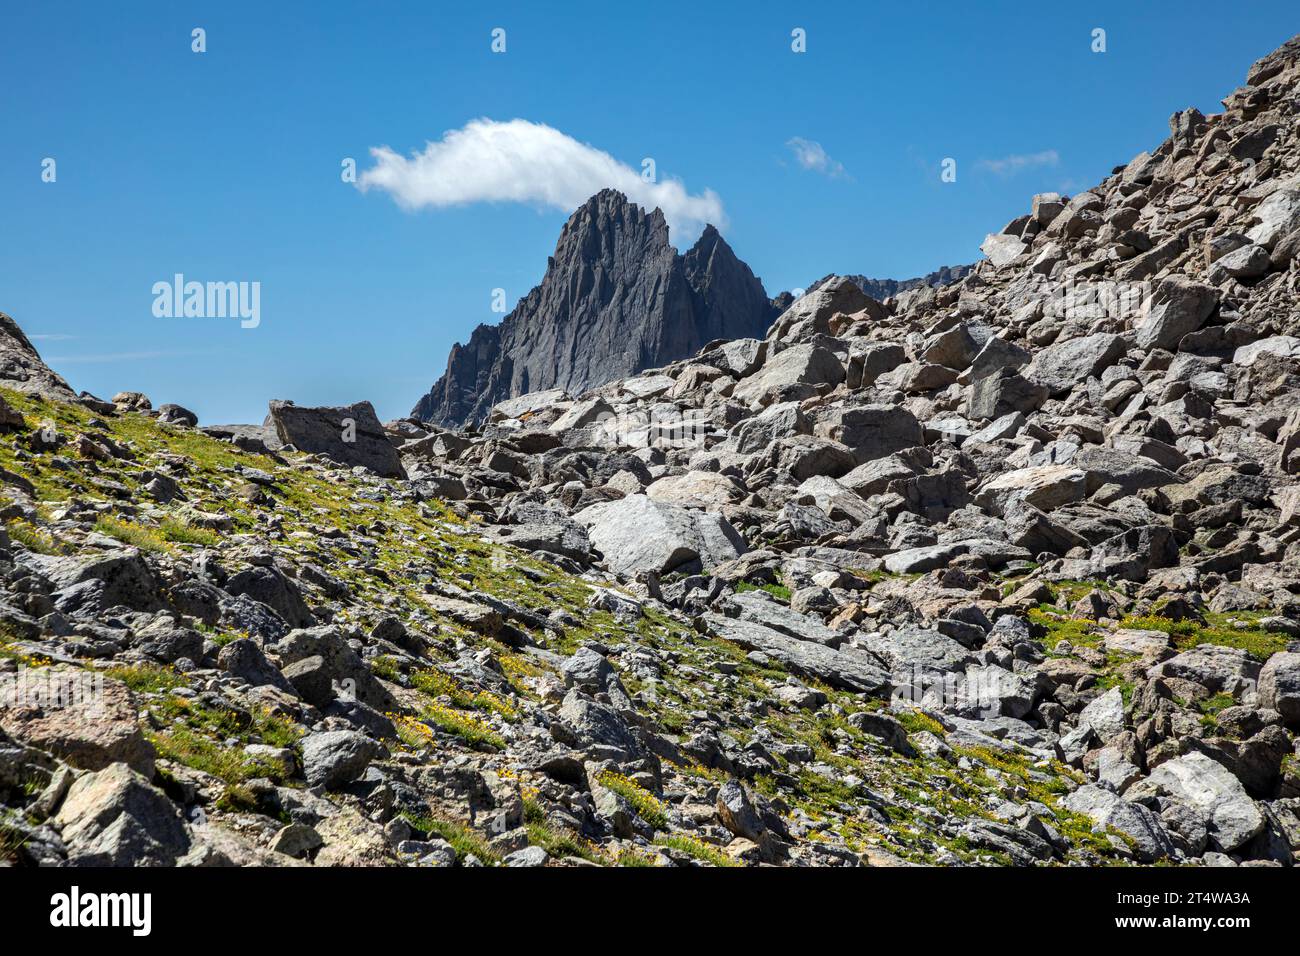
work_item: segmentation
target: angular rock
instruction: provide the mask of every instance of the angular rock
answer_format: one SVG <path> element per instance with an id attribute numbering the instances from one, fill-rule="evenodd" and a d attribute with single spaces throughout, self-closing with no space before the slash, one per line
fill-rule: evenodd
<path id="1" fill-rule="evenodd" d="M 362 402 L 347 406 L 327 407 L 299 407 L 288 401 L 274 400 L 269 405 L 269 415 L 279 441 L 310 454 L 319 454 L 347 467 L 364 467 L 383 477 L 406 477 L 397 449 L 387 436 L 371 404 Z"/>
<path id="2" fill-rule="evenodd" d="M 1057 396 L 1073 389 L 1083 382 L 1115 364 L 1125 353 L 1127 348 L 1122 336 L 1109 333 L 1098 333 L 1055 343 L 1037 353 L 1025 372 L 1025 377 L 1046 387 L 1050 396 Z"/>
<path id="3" fill-rule="evenodd" d="M 664 573 L 692 564 L 707 568 L 736 558 L 747 550 L 743 539 L 722 516 L 654 501 L 644 495 L 631 495 L 622 499 L 591 506 L 575 515 L 575 520 L 586 526 L 591 542 L 605 557 L 606 563 L 618 573 L 633 576 L 643 571 Z"/>
<path id="4" fill-rule="evenodd" d="M 1265 817 L 1237 778 L 1223 766 L 1202 753 L 1192 752 L 1162 763 L 1144 780 L 1132 786 L 1126 794 L 1127 799 L 1136 799 L 1145 793 L 1162 794 L 1178 799 L 1203 812 L 1208 819 L 1209 840 L 1212 846 L 1226 853 L 1233 853 L 1264 829 Z"/>
<path id="5" fill-rule="evenodd" d="M 188 830 L 170 799 L 125 763 L 113 763 L 98 771 L 84 775 L 73 782 L 55 820 L 68 850 L 69 863 L 78 866 L 171 866 L 188 851 L 191 842 Z"/>

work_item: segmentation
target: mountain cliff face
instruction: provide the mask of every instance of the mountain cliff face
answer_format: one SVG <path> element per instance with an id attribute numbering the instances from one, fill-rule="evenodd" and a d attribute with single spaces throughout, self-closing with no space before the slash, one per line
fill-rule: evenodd
<path id="1" fill-rule="evenodd" d="M 669 243 L 669 229 L 661 211 L 646 212 L 615 190 L 603 190 L 578 209 L 565 225 L 543 279 L 498 326 L 479 325 L 466 344 L 453 346 L 445 374 L 412 410 L 416 418 L 444 425 L 477 424 L 499 400 L 552 387 L 574 394 L 614 379 L 694 354 L 707 343 L 718 338 L 762 337 L 777 312 L 759 281 L 711 225 L 684 256 Z"/>

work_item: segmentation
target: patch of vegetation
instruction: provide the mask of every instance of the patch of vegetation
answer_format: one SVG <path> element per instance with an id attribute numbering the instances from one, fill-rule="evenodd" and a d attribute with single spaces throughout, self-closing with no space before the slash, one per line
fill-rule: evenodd
<path id="1" fill-rule="evenodd" d="M 67 546 L 45 531 L 23 519 L 12 519 L 6 523 L 5 527 L 11 540 L 20 544 L 32 552 L 48 555 L 55 555 L 67 553 Z"/>
<path id="2" fill-rule="evenodd" d="M 606 865 L 611 861 L 601 850 L 577 834 L 554 827 L 546 821 L 545 814 L 538 803 L 532 799 L 524 798 L 524 817 L 530 843 L 541 847 L 551 856 L 557 859 L 568 857 L 578 857 L 589 862 Z"/>
<path id="3" fill-rule="evenodd" d="M 519 713 L 508 701 L 486 690 L 472 691 L 466 689 L 452 677 L 434 668 L 412 672 L 410 684 L 418 690 L 431 697 L 447 696 L 454 707 L 465 709 L 471 709 L 495 713 L 512 723 L 519 720 Z"/>
<path id="4" fill-rule="evenodd" d="M 403 676 L 397 659 L 390 655 L 381 655 L 368 660 L 368 664 L 373 674 L 378 677 L 393 683 L 400 683 Z"/>
<path id="5" fill-rule="evenodd" d="M 668 822 L 664 805 L 655 796 L 639 784 L 628 777 L 610 770 L 604 770 L 598 777 L 599 783 L 627 800 L 641 818 L 657 830 L 666 829 Z"/>
<path id="6" fill-rule="evenodd" d="M 108 516 L 101 516 L 95 523 L 94 530 L 99 533 L 116 539 L 144 551 L 161 552 L 168 550 L 168 543 L 159 530 Z"/>
<path id="7" fill-rule="evenodd" d="M 215 803 L 216 809 L 226 812 L 256 812 L 258 808 L 257 798 L 248 788 L 239 783 L 229 783 Z"/>
<path id="8" fill-rule="evenodd" d="M 160 535 L 165 541 L 177 543 L 201 545 L 207 547 L 215 547 L 220 544 L 221 536 L 215 531 L 195 526 L 186 522 L 173 519 L 166 519 L 160 525 L 158 530 Z"/>
<path id="9" fill-rule="evenodd" d="M 1260 618 L 1267 615 L 1263 612 L 1232 612 L 1228 613 L 1206 613 L 1204 623 L 1193 620 L 1177 621 L 1158 615 L 1128 616 L 1120 622 L 1122 627 L 1156 630 L 1169 634 L 1178 648 L 1186 650 L 1204 643 L 1242 649 L 1256 659 L 1267 660 L 1271 655 L 1286 650 L 1289 639 L 1286 635 L 1266 631 L 1257 623 Z"/>
<path id="10" fill-rule="evenodd" d="M 1218 729 L 1218 714 L 1225 709 L 1236 705 L 1236 701 L 1232 695 L 1227 693 L 1218 693 L 1205 700 L 1199 702 L 1195 705 L 1202 715 L 1200 719 L 1201 724 L 1211 730 Z"/>
<path id="11" fill-rule="evenodd" d="M 741 865 L 723 852 L 721 848 L 698 839 L 681 833 L 656 834 L 653 842 L 657 845 L 678 851 L 701 862 L 718 867 L 736 867 Z"/>
<path id="12" fill-rule="evenodd" d="M 160 758 L 161 757 L 214 776 L 229 784 L 239 784 L 258 777 L 264 777 L 281 783 L 285 778 L 284 768 L 278 763 L 248 755 L 240 747 L 228 747 L 186 727 L 176 727 L 148 735 Z"/>
<path id="13" fill-rule="evenodd" d="M 1036 608 L 1031 608 L 1027 613 L 1028 619 L 1046 630 L 1046 635 L 1043 639 L 1044 646 L 1050 652 L 1055 652 L 1058 644 L 1065 641 L 1074 646 L 1096 646 L 1101 643 L 1102 635 L 1088 622 L 1063 616 L 1051 605 L 1041 605 Z"/>
<path id="14" fill-rule="evenodd" d="M 485 746 L 504 751 L 506 744 L 504 739 L 488 724 L 472 716 L 432 700 L 421 709 L 421 718 L 447 733 L 459 737 L 474 746 Z"/>
<path id="15" fill-rule="evenodd" d="M 762 591 L 767 593 L 782 602 L 788 604 L 791 598 L 791 591 L 788 587 L 774 583 L 768 583 L 754 584 L 742 581 L 736 584 L 735 589 L 736 593 L 743 593 L 749 591 Z"/>
<path id="16" fill-rule="evenodd" d="M 160 756 L 212 775 L 229 784 L 239 784 L 260 776 L 282 783 L 287 779 L 286 769 L 279 762 L 247 754 L 242 748 L 249 743 L 260 743 L 279 748 L 290 748 L 296 745 L 301 732 L 294 722 L 265 711 L 246 712 L 209 707 L 178 697 L 170 696 L 151 705 L 150 712 L 163 726 L 148 736 Z"/>
<path id="17" fill-rule="evenodd" d="M 934 718 L 917 709 L 907 710 L 892 714 L 909 734 L 927 731 L 943 739 L 945 733 L 942 724 Z"/>
<path id="18" fill-rule="evenodd" d="M 133 691 L 140 693 L 160 693 L 167 692 L 187 684 L 185 678 L 172 668 L 142 663 L 142 664 L 115 666 L 103 671 L 106 676 L 123 682 Z"/>
<path id="19" fill-rule="evenodd" d="M 463 862 L 466 857 L 472 855 L 482 863 L 489 865 L 500 864 L 501 856 L 491 848 L 486 840 L 464 823 L 428 814 L 419 814 L 405 811 L 400 814 L 413 828 L 426 836 L 436 836 L 448 842 L 456 854 L 457 860 Z"/>
<path id="20" fill-rule="evenodd" d="M 387 715 L 393 723 L 399 740 L 407 747 L 412 750 L 417 751 L 434 746 L 433 732 L 428 725 L 408 715 L 389 713 Z"/>
<path id="21" fill-rule="evenodd" d="M 1114 586 L 1104 581 L 1081 579 L 1064 579 L 1051 582 L 1049 586 L 1058 601 L 1062 598 L 1071 603 L 1076 602 L 1094 590 L 1111 593 L 1116 590 Z"/>

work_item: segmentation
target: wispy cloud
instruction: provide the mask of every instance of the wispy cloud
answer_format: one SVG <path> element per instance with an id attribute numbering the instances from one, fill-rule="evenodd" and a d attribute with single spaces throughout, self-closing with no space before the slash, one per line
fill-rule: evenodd
<path id="1" fill-rule="evenodd" d="M 149 351 L 106 353 L 94 353 L 75 355 L 59 355 L 46 357 L 45 361 L 50 365 L 87 364 L 101 364 L 150 360 L 210 354 L 201 350 L 182 350 L 178 351 Z"/>
<path id="2" fill-rule="evenodd" d="M 832 178 L 844 178 L 847 174 L 844 166 L 830 156 L 819 142 L 799 137 L 793 137 L 784 144 L 793 152 L 796 161 L 802 169 L 819 173 Z"/>
<path id="3" fill-rule="evenodd" d="M 37 333 L 27 335 L 30 341 L 64 341 L 76 339 L 76 335 L 64 333 Z"/>
<path id="4" fill-rule="evenodd" d="M 1026 169 L 1048 166 L 1058 166 L 1060 158 L 1058 153 L 1054 148 L 1038 152 L 1025 154 L 1013 154 L 997 159 L 981 159 L 976 164 L 976 168 L 1004 176 L 1009 176 Z"/>
<path id="5" fill-rule="evenodd" d="M 407 209 L 440 208 L 482 202 L 532 203 L 571 212 L 602 188 L 615 188 L 646 209 L 661 208 L 677 239 L 693 237 L 707 222 L 724 229 L 726 219 L 721 199 L 711 189 L 691 195 L 681 181 L 669 178 L 647 183 L 640 172 L 608 154 L 546 125 L 519 119 L 503 122 L 482 118 L 467 123 L 463 128 L 447 131 L 439 141 L 427 143 L 423 151 L 404 157 L 385 145 L 369 150 L 376 164 L 362 173 L 357 182 L 360 190 L 380 189 L 389 193 L 399 205 Z"/>

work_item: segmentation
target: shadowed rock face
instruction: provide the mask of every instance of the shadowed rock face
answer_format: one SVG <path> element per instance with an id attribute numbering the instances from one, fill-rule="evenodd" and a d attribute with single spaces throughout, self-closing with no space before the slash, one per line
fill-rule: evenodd
<path id="1" fill-rule="evenodd" d="M 614 190 L 603 190 L 578 209 L 565 225 L 544 278 L 498 326 L 478 326 L 467 344 L 453 346 L 445 374 L 412 411 L 420 419 L 450 426 L 480 422 L 495 403 L 525 393 L 556 387 L 574 395 L 617 378 L 692 355 L 713 339 L 762 337 L 777 311 L 758 280 L 711 225 L 684 256 L 669 243 L 669 229 L 660 210 L 647 213 Z"/>
<path id="2" fill-rule="evenodd" d="M 370 402 L 360 402 L 349 406 L 312 408 L 297 406 L 290 402 L 274 400 L 269 404 L 269 417 L 280 442 L 291 445 L 304 452 L 320 454 L 347 466 L 363 466 L 384 477 L 403 477 L 404 473 L 397 451 L 386 436 Z"/>
<path id="3" fill-rule="evenodd" d="M 75 394 L 66 381 L 45 364 L 27 337 L 12 318 L 6 314 L 0 312 L 0 384 L 24 392 L 62 400 L 71 400 L 75 398 Z"/>

